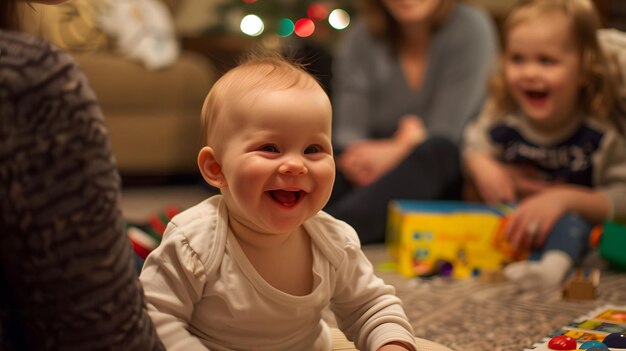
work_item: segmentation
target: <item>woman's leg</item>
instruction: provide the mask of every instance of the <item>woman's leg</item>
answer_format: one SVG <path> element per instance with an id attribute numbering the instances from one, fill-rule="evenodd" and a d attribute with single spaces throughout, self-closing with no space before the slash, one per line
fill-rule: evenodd
<path id="1" fill-rule="evenodd" d="M 461 191 L 461 176 L 458 147 L 446 139 L 433 136 L 417 147 L 400 165 L 371 185 L 366 187 L 349 189 L 344 177 L 339 174 L 336 181 L 336 186 L 326 211 L 337 218 L 345 221 L 355 228 L 363 244 L 384 242 L 387 218 L 388 204 L 391 200 L 398 199 L 432 200 L 437 199 L 459 199 Z"/>

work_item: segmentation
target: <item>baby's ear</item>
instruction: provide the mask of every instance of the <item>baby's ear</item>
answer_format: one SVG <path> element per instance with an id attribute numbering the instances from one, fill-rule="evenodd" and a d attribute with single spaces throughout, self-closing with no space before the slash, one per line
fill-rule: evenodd
<path id="1" fill-rule="evenodd" d="M 222 167 L 218 162 L 215 155 L 215 151 L 212 147 L 204 146 L 200 151 L 198 155 L 198 166 L 201 173 L 206 182 L 213 186 L 221 189 L 226 186 L 226 182 L 224 177 L 222 173 Z"/>

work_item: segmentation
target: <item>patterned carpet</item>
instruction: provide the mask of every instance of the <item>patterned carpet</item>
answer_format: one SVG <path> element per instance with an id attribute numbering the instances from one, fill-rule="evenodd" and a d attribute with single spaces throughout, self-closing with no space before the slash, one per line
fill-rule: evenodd
<path id="1" fill-rule="evenodd" d="M 560 291 L 518 293 L 510 282 L 494 283 L 481 283 L 477 279 L 451 280 L 440 278 L 429 280 L 408 279 L 390 271 L 378 269 L 379 276 L 396 287 L 398 296 L 403 300 L 407 314 L 414 328 L 416 336 L 434 341 L 458 351 L 521 351 L 576 318 L 604 304 L 626 305 L 626 274 L 609 270 L 596 256 L 587 261 L 594 267 L 602 268 L 598 298 L 590 301 L 567 301 L 562 299 Z M 365 246 L 364 251 L 376 266 L 388 260 L 384 247 L 380 246 Z"/>

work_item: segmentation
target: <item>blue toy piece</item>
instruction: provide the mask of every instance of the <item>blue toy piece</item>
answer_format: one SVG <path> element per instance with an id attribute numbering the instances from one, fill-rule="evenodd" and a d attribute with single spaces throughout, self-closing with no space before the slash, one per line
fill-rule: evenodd
<path id="1" fill-rule="evenodd" d="M 603 343 L 595 340 L 590 340 L 592 341 L 587 341 L 582 344 L 579 348 L 580 350 L 595 351 L 607 351 L 609 350 L 607 346 Z"/>
<path id="2" fill-rule="evenodd" d="M 626 349 L 626 335 L 621 333 L 611 333 L 604 338 L 603 343 L 607 346 L 611 348 L 618 349 Z"/>

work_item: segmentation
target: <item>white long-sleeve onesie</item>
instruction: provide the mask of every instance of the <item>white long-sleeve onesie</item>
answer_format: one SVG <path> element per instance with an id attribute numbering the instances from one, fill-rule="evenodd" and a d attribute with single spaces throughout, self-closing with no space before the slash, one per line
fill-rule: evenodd
<path id="1" fill-rule="evenodd" d="M 159 335 L 168 350 L 330 350 L 332 346 L 328 328 L 321 318 L 322 310 L 329 305 L 336 316 L 340 329 L 362 350 L 374 350 L 393 340 L 405 342 L 416 349 L 411 328 L 399 300 L 394 294 L 394 289 L 375 276 L 372 266 L 360 248 L 358 237 L 350 226 L 322 212 L 305 222 L 304 226 L 312 241 L 314 287 L 310 295 L 294 296 L 283 292 L 268 284 L 256 271 L 243 252 L 232 232 L 228 229 L 227 208 L 218 194 L 176 216 L 169 224 L 159 247 L 148 256 L 140 278 L 144 287 L 150 315 L 156 326 Z"/>

